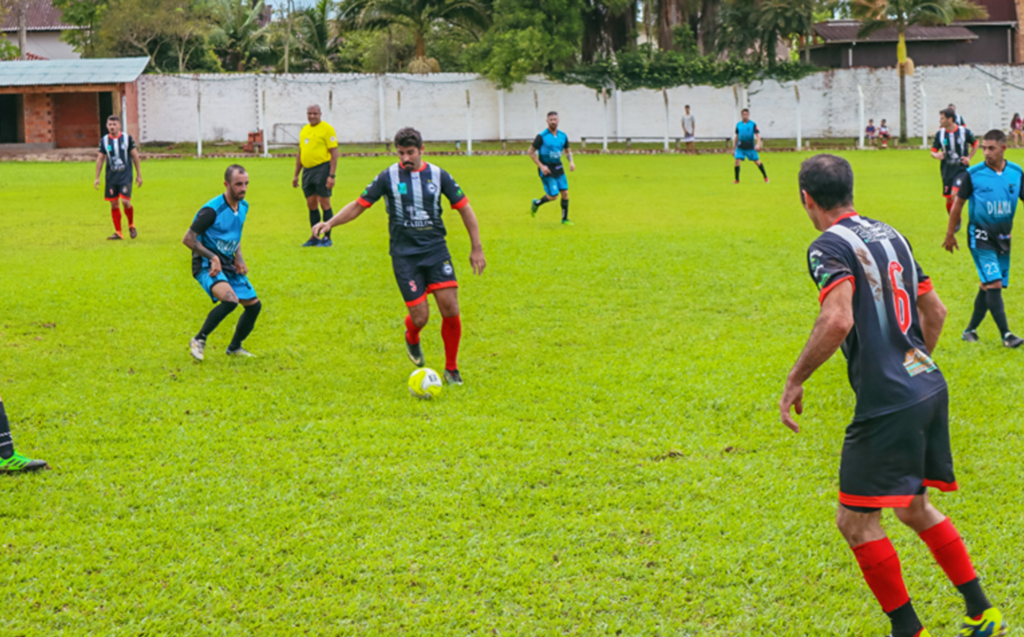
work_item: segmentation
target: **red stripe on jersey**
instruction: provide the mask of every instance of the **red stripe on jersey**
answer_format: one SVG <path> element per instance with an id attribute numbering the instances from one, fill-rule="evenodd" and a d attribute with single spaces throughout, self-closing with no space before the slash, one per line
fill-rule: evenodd
<path id="1" fill-rule="evenodd" d="M 919 282 L 917 295 L 919 297 L 934 290 L 934 287 L 930 279 L 926 279 L 926 280 Z"/>
<path id="2" fill-rule="evenodd" d="M 459 202 L 452 204 L 451 209 L 459 210 L 469 204 L 468 197 L 464 196 Z"/>
<path id="3" fill-rule="evenodd" d="M 368 209 L 368 208 L 372 207 L 373 204 L 367 201 L 361 197 L 359 197 L 356 201 L 359 205 L 363 207 Z"/>
<path id="4" fill-rule="evenodd" d="M 849 281 L 854 288 L 854 291 L 856 285 L 854 277 L 851 274 L 834 281 L 821 290 L 819 297 L 819 304 L 823 303 L 823 302 L 827 296 L 835 287 L 844 282 Z"/>

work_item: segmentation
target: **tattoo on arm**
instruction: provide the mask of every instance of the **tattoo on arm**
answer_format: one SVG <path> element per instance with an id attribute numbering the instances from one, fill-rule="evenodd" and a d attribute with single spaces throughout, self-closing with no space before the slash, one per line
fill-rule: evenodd
<path id="1" fill-rule="evenodd" d="M 212 261 L 212 259 L 218 256 L 197 241 L 197 235 L 195 231 L 190 228 L 187 232 L 183 240 L 183 244 L 189 248 L 194 252 Z"/>

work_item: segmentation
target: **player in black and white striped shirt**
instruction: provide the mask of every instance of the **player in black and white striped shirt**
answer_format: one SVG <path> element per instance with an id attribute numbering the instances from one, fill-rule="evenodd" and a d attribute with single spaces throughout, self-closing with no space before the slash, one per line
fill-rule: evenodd
<path id="1" fill-rule="evenodd" d="M 133 139 L 126 133 L 122 133 L 120 119 L 115 115 L 111 115 L 107 121 L 108 135 L 104 135 L 100 142 L 95 175 L 94 188 L 99 189 L 100 170 L 106 163 L 105 182 L 105 200 L 111 204 L 111 216 L 116 232 L 107 239 L 112 240 L 123 240 L 120 205 L 122 201 L 132 240 L 138 236 L 134 223 L 134 211 L 131 200 L 132 184 L 132 165 L 135 169 L 135 180 L 138 186 L 142 186 L 142 181 L 139 155 Z"/>
<path id="2" fill-rule="evenodd" d="M 958 176 L 966 171 L 977 149 L 978 143 L 971 131 L 965 127 L 956 123 L 957 114 L 954 110 L 948 108 L 940 111 L 940 129 L 936 134 L 931 149 L 931 155 L 936 159 L 940 160 L 940 166 L 943 183 L 943 195 L 946 200 L 946 208 L 948 214 L 953 204 L 954 184 Z"/>

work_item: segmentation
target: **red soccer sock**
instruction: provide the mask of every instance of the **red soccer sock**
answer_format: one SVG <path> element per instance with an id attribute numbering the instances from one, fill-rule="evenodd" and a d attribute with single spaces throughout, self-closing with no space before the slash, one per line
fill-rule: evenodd
<path id="1" fill-rule="evenodd" d="M 134 228 L 134 207 L 130 204 L 126 204 L 124 208 L 124 212 L 128 222 L 129 228 Z"/>
<path id="2" fill-rule="evenodd" d="M 977 578 L 976 574 L 965 546 L 951 520 L 947 517 L 944 521 L 922 532 L 918 535 L 928 546 L 936 560 L 954 585 L 958 587 Z"/>
<path id="3" fill-rule="evenodd" d="M 853 551 L 866 581 L 885 612 L 889 613 L 909 602 L 909 597 L 902 576 L 899 558 L 891 542 L 887 537 L 853 547 Z"/>
<path id="4" fill-rule="evenodd" d="M 116 234 L 121 235 L 123 234 L 122 230 L 121 217 L 121 211 L 115 200 L 112 204 L 111 215 Z"/>
<path id="5" fill-rule="evenodd" d="M 951 213 L 951 211 L 953 204 L 953 197 L 951 196 L 946 196 L 945 199 L 945 205 L 947 212 L 947 213 Z"/>
<path id="6" fill-rule="evenodd" d="M 414 345 L 419 344 L 420 340 L 420 333 L 421 329 L 414 324 L 410 316 L 406 316 L 405 323 L 407 330 L 405 337 L 408 343 Z"/>
<path id="7" fill-rule="evenodd" d="M 460 316 L 456 315 L 455 317 L 443 317 L 441 332 L 445 348 L 446 361 L 445 368 L 448 370 L 458 370 L 457 358 L 462 329 L 461 324 Z"/>

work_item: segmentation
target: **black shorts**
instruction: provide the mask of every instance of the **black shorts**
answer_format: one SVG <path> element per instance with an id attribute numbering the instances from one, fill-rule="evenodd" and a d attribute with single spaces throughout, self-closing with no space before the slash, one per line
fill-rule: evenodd
<path id="1" fill-rule="evenodd" d="M 914 496 L 922 492 L 922 487 L 933 487 L 945 491 L 956 491 L 958 486 L 954 475 L 948 425 L 948 390 L 944 389 L 922 402 L 902 410 L 850 424 L 847 429 L 842 452 L 839 502 L 850 508 L 902 508 L 909 505 Z"/>
<path id="2" fill-rule="evenodd" d="M 424 254 L 405 256 L 392 256 L 392 260 L 395 277 L 407 307 L 412 307 L 425 301 L 428 294 L 444 288 L 453 288 L 458 286 L 449 251 L 445 249 Z"/>
<path id="3" fill-rule="evenodd" d="M 967 172 L 967 167 L 960 165 L 959 167 L 947 168 L 943 167 L 942 173 L 943 181 L 943 196 L 948 197 L 952 196 L 952 189 L 957 178 L 963 173 Z"/>
<path id="4" fill-rule="evenodd" d="M 326 162 L 311 168 L 303 168 L 302 173 L 301 186 L 305 197 L 316 195 L 320 197 L 330 197 L 333 190 L 327 187 L 327 180 L 330 174 L 330 163 Z"/>
<path id="5" fill-rule="evenodd" d="M 125 170 L 123 175 L 118 175 L 113 177 L 108 175 L 105 181 L 105 193 L 104 198 L 108 201 L 116 201 L 120 199 L 130 199 L 132 192 L 132 175 Z"/>

